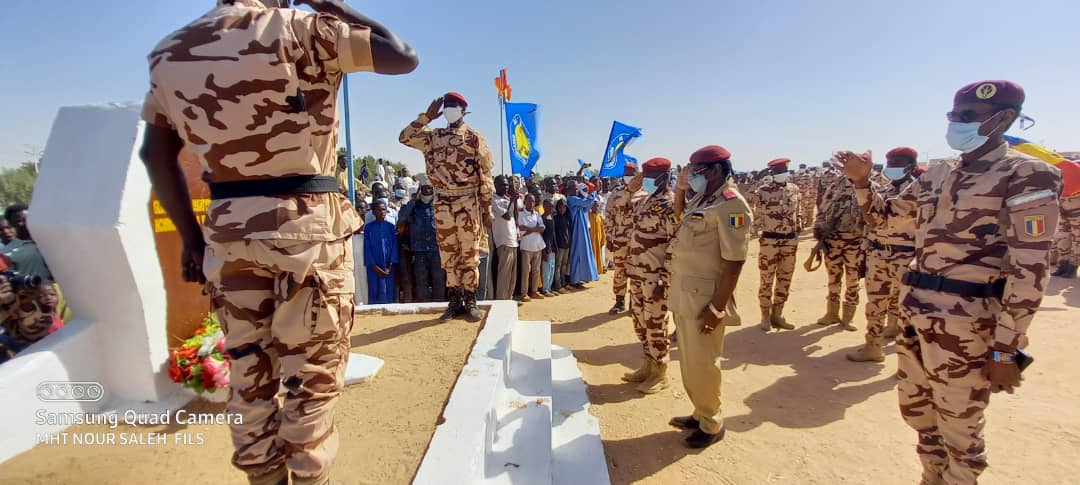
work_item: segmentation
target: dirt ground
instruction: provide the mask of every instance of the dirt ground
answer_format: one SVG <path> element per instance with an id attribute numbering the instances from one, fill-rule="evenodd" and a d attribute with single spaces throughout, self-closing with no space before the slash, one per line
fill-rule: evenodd
<path id="1" fill-rule="evenodd" d="M 683 433 L 666 425 L 671 416 L 688 414 L 690 408 L 680 380 L 677 347 L 670 368 L 672 388 L 655 396 L 643 396 L 618 379 L 640 356 L 629 315 L 609 316 L 611 272 L 585 291 L 529 303 L 520 308 L 522 320 L 551 320 L 553 343 L 573 348 L 588 387 L 592 413 L 599 417 L 612 483 L 699 484 L 917 484 L 920 468 L 914 451 L 915 435 L 900 419 L 895 391 L 895 356 L 890 344 L 885 364 L 851 364 L 843 356 L 862 342 L 862 334 L 812 324 L 824 310 L 825 270 L 806 274 L 800 266 L 811 244 L 800 243 L 799 262 L 787 316 L 798 327 L 792 331 L 764 334 L 753 325 L 758 319 L 756 241 L 736 294 L 746 324 L 727 330 L 723 399 L 728 432 L 724 441 L 704 451 L 691 451 L 682 446 Z M 437 325 L 431 315 L 360 318 L 353 338 L 354 350 L 384 358 L 387 364 L 374 382 L 347 388 L 337 411 L 342 440 L 334 477 L 347 483 L 406 484 L 417 468 L 440 411 L 478 328 L 469 324 Z M 988 413 L 987 431 L 991 467 L 983 476 L 983 484 L 1037 483 L 1042 484 L 1074 483 L 1080 471 L 1080 391 L 1064 373 L 1076 365 L 1070 358 L 1080 337 L 1080 283 L 1054 278 L 1030 333 L 1035 363 L 1026 372 L 1024 385 L 1014 395 L 994 394 Z M 230 446 L 225 427 L 189 426 L 185 431 L 205 433 L 204 446 L 126 447 L 39 447 L 0 466 L 0 484 L 243 483 L 242 476 L 229 466 Z"/>

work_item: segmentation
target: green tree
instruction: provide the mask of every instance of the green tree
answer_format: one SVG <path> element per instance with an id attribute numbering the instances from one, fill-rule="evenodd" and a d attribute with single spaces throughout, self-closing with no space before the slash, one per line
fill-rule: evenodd
<path id="1" fill-rule="evenodd" d="M 29 159 L 19 167 L 0 170 L 0 202 L 5 207 L 15 204 L 29 204 L 30 202 L 43 151 L 41 147 L 29 146 L 24 150 Z"/>

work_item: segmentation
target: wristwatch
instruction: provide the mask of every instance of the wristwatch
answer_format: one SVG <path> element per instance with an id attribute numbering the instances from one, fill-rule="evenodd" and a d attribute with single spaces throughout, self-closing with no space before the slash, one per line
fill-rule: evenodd
<path id="1" fill-rule="evenodd" d="M 726 310 L 719 310 L 714 306 L 712 302 L 709 302 L 708 308 L 718 320 L 722 319 L 726 314 Z"/>
<path id="2" fill-rule="evenodd" d="M 994 361 L 1001 363 L 1015 363 L 1015 354 L 1008 353 L 997 351 L 993 351 L 992 357 Z"/>

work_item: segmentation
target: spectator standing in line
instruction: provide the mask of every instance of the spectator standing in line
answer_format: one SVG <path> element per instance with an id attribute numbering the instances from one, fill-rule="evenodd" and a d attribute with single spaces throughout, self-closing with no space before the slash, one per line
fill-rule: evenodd
<path id="1" fill-rule="evenodd" d="M 0 252 L 5 248 L 7 244 L 11 243 L 15 238 L 16 233 L 14 228 L 6 219 L 0 219 Z"/>
<path id="2" fill-rule="evenodd" d="M 522 302 L 527 302 L 533 299 L 540 299 L 544 298 L 537 290 L 537 283 L 540 279 L 541 267 L 541 256 L 545 246 L 543 235 L 545 228 L 542 218 L 536 210 L 536 198 L 530 194 L 524 198 L 524 210 L 518 213 L 518 224 L 522 237 L 520 245 L 522 259 L 521 270 L 521 282 Z"/>
<path id="3" fill-rule="evenodd" d="M 368 304 L 381 304 L 392 303 L 396 301 L 393 267 L 399 263 L 397 232 L 395 225 L 386 220 L 387 212 L 386 204 L 377 199 L 372 205 L 372 211 L 376 218 L 375 222 L 365 225 L 364 236 L 364 264 L 368 269 Z"/>
<path id="4" fill-rule="evenodd" d="M 519 244 L 519 233 L 516 217 L 518 200 L 516 190 L 505 175 L 500 175 L 494 178 L 495 194 L 492 211 L 494 217 L 492 229 L 497 255 L 498 272 L 495 281 L 496 286 L 495 299 L 500 300 L 512 299 L 517 279 L 517 255 Z"/>
<path id="5" fill-rule="evenodd" d="M 554 217 L 556 245 L 556 262 L 555 277 L 552 286 L 552 291 L 558 294 L 565 292 L 564 288 L 569 282 L 569 259 L 571 247 L 572 229 L 572 220 L 565 198 L 555 202 L 555 213 Z"/>
<path id="6" fill-rule="evenodd" d="M 5 212 L 5 218 L 10 225 L 14 227 L 16 239 L 5 245 L 3 253 L 11 262 L 16 270 L 22 273 L 40 277 L 47 282 L 53 282 L 53 277 L 46 264 L 27 227 L 27 205 L 17 204 L 8 207 Z"/>
<path id="7" fill-rule="evenodd" d="M 543 211 L 542 216 L 545 229 L 543 233 L 543 237 L 545 245 L 542 255 L 542 281 L 541 294 L 546 297 L 553 297 L 552 289 L 555 276 L 557 245 L 555 233 L 556 232 L 554 219 L 555 213 L 554 204 L 550 201 L 543 201 L 542 208 Z"/>
<path id="8" fill-rule="evenodd" d="M 416 289 L 415 294 L 418 302 L 445 301 L 446 272 L 442 269 L 436 236 L 436 229 L 434 217 L 434 190 L 423 173 L 417 176 L 420 185 L 418 198 L 409 202 L 399 213 L 399 225 L 408 224 L 409 246 L 412 252 L 412 267 Z"/>

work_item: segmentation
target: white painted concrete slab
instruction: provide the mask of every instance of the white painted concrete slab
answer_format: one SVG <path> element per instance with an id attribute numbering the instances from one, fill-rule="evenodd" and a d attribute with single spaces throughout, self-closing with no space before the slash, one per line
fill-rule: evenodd
<path id="1" fill-rule="evenodd" d="M 553 424 L 552 435 L 553 459 L 551 483 L 558 485 L 601 485 L 610 483 L 605 456 L 601 439 L 598 419 L 589 413 L 589 402 L 585 385 L 572 352 L 568 348 L 552 345 Z"/>
<path id="2" fill-rule="evenodd" d="M 349 359 L 345 375 L 345 386 L 366 382 L 374 378 L 384 365 L 384 361 L 376 357 L 358 353 L 351 353 Z"/>

